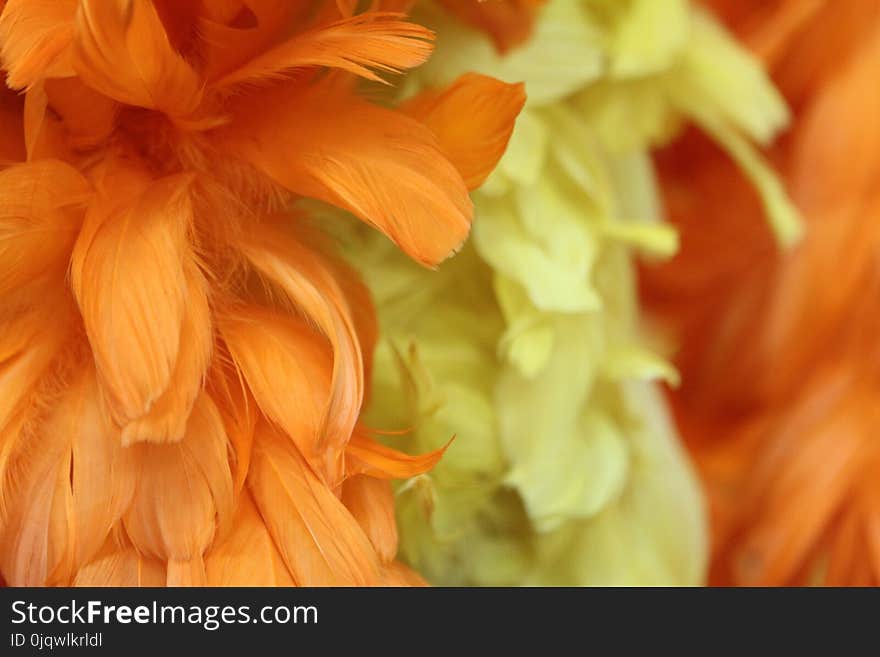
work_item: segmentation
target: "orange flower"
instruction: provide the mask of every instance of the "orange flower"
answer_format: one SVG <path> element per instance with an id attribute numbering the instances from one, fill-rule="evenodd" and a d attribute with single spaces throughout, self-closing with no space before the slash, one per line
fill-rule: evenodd
<path id="1" fill-rule="evenodd" d="M 417 261 L 433 267 L 459 247 L 469 230 L 472 209 L 462 172 L 488 174 L 501 153 L 481 145 L 507 141 L 523 90 L 475 75 L 461 82 L 470 93 L 445 95 L 436 102 L 464 107 L 462 97 L 497 103 L 498 111 L 478 118 L 472 129 L 437 130 L 403 112 L 371 104 L 355 92 L 358 77 L 369 81 L 416 66 L 430 55 L 432 34 L 400 15 L 372 10 L 355 16 L 352 2 L 269 0 L 7 0 L 0 21 L 0 51 L 6 83 L 24 94 L 0 94 L 0 533 L 0 570 L 9 584 L 161 585 L 410 584 L 418 579 L 394 561 L 397 539 L 388 479 L 426 472 L 441 454 L 411 457 L 381 446 L 358 429 L 376 330 L 369 294 L 350 271 L 333 257 L 305 216 L 285 211 L 294 198 L 311 197 L 350 211 L 388 236 Z M 468 148 L 458 140 L 469 140 L 483 161 L 455 161 Z M 467 111 L 454 117 L 469 126 Z"/>
<path id="2" fill-rule="evenodd" d="M 796 112 L 795 127 L 772 153 L 809 225 L 805 240 L 790 253 L 778 253 L 763 225 L 758 203 L 748 186 L 721 158 L 693 135 L 660 156 L 669 210 L 682 231 L 682 255 L 667 266 L 643 272 L 647 302 L 675 332 L 683 347 L 678 359 L 685 384 L 673 397 L 682 428 L 701 466 L 712 499 L 715 543 L 712 582 L 719 584 L 880 584 L 880 445 L 874 435 L 880 391 L 880 355 L 875 342 L 880 318 L 878 260 L 880 249 L 880 129 L 875 119 L 880 107 L 880 4 L 872 0 L 746 2 L 712 1 L 764 58 Z"/>

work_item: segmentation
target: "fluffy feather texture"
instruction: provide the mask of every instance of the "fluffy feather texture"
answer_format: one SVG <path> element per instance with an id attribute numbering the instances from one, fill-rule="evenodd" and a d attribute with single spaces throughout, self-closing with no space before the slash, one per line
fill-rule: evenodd
<path id="1" fill-rule="evenodd" d="M 429 124 L 436 118 L 447 126 L 436 130 L 442 147 L 469 181 L 479 182 L 483 174 L 466 159 L 470 153 L 502 153 L 491 138 L 470 151 L 455 144 L 473 126 L 451 125 L 444 117 L 466 103 L 476 123 L 493 124 L 502 114 L 482 107 L 483 99 L 502 96 L 469 70 L 525 85 L 529 96 L 499 165 L 474 197 L 477 213 L 471 245 L 438 272 L 424 272 L 386 248 L 360 226 L 350 225 L 351 253 L 375 293 L 382 331 L 367 422 L 385 429 L 409 430 L 422 450 L 441 447 L 453 432 L 457 437 L 435 469 L 400 485 L 397 490 L 402 555 L 432 581 L 449 585 L 698 584 L 703 581 L 708 549 L 701 492 L 658 389 L 657 381 L 677 382 L 677 373 L 660 355 L 641 318 L 633 269 L 636 256 L 668 257 L 677 249 L 677 234 L 663 222 L 650 154 L 654 147 L 671 139 L 684 121 L 692 121 L 720 142 L 760 187 L 783 240 L 797 237 L 797 217 L 770 168 L 753 143 L 766 143 L 788 120 L 787 108 L 756 59 L 696 4 L 680 0 L 552 0 L 541 7 L 528 39 L 500 54 L 487 16 L 491 11 L 515 13 L 531 3 L 490 1 L 482 3 L 440 2 L 418 4 L 414 12 L 438 33 L 436 52 L 408 80 L 413 97 L 404 107 Z M 478 30 L 467 28 L 451 8 L 467 8 Z M 505 111 L 515 112 L 518 95 L 513 88 L 503 95 Z M 484 133 L 506 139 L 503 123 Z"/>
<path id="2" fill-rule="evenodd" d="M 369 294 L 303 212 L 288 209 L 303 196 L 338 204 L 388 234 L 421 263 L 433 266 L 457 248 L 468 233 L 472 210 L 464 180 L 437 137 L 450 132 L 438 116 L 427 125 L 399 110 L 375 106 L 355 91 L 358 76 L 373 84 L 382 73 L 399 73 L 424 61 L 431 49 L 431 32 L 397 14 L 330 0 L 221 2 L 154 0 L 88 0 L 12 2 L 0 14 L 1 79 L 24 99 L 4 88 L 0 96 L 0 570 L 9 585 L 420 584 L 419 578 L 395 562 L 397 539 L 387 478 L 420 474 L 437 462 L 440 451 L 416 458 L 375 446 L 357 426 L 377 331 Z M 463 132 L 488 160 L 469 164 L 485 174 L 497 160 L 498 127 L 478 123 Z M 508 85 L 497 85 L 498 107 L 508 125 L 515 118 Z"/>
<path id="3" fill-rule="evenodd" d="M 311 470 L 299 452 L 287 438 L 264 424 L 257 429 L 249 476 L 249 487 L 262 513 L 270 533 L 280 547 L 283 558 L 295 580 L 305 586 L 328 585 L 377 585 L 380 561 L 362 529 L 349 509 Z"/>
<path id="4" fill-rule="evenodd" d="M 249 98 L 243 111 L 252 118 L 248 124 L 231 126 L 226 132 L 232 149 L 239 152 L 281 185 L 293 191 L 346 209 L 383 232 L 415 260 L 429 266 L 436 265 L 456 250 L 468 234 L 473 210 L 462 176 L 442 153 L 437 138 L 427 126 L 400 113 L 349 98 L 344 88 L 330 80 L 311 85 L 305 90 L 280 87 L 269 96 L 262 95 L 258 104 Z M 309 131 L 299 129 L 301 125 L 310 125 Z"/>
<path id="5" fill-rule="evenodd" d="M 257 271 L 281 290 L 295 306 L 309 309 L 313 320 L 328 338 L 332 352 L 333 366 L 330 380 L 323 384 L 326 388 L 326 402 L 320 406 L 325 410 L 314 428 L 314 452 L 322 454 L 326 462 L 316 466 L 330 482 L 341 482 L 342 466 L 342 452 L 354 428 L 364 397 L 364 379 L 363 354 L 353 314 L 340 284 L 327 262 L 318 257 L 298 241 L 280 231 L 268 228 L 250 237 L 241 247 L 245 255 Z M 312 378 L 312 385 L 318 385 L 319 376 Z M 322 347 L 315 345 L 313 351 L 322 352 Z"/>
<path id="6" fill-rule="evenodd" d="M 288 74 L 298 68 L 318 66 L 335 67 L 373 81 L 381 81 L 375 70 L 396 73 L 417 66 L 426 60 L 431 50 L 431 33 L 423 27 L 400 20 L 398 15 L 376 13 L 371 15 L 351 17 L 329 25 L 324 25 L 299 35 L 297 39 L 290 40 L 253 59 L 244 66 L 226 75 L 216 83 L 218 87 L 269 80 Z"/>
<path id="7" fill-rule="evenodd" d="M 88 86 L 106 96 L 125 104 L 158 110 L 171 116 L 181 116 L 191 113 L 201 101 L 202 84 L 196 72 L 172 46 L 152 0 L 81 0 L 75 19 L 75 36 L 73 40 L 73 66 L 79 78 Z"/>
<path id="8" fill-rule="evenodd" d="M 880 109 L 880 4 L 869 0 L 764 3 L 714 0 L 711 4 L 762 56 L 796 112 L 790 136 L 771 151 L 808 226 L 803 242 L 791 253 L 779 253 L 763 226 L 762 208 L 745 183 L 712 149 L 692 136 L 663 154 L 661 166 L 670 214 L 682 232 L 682 254 L 663 268 L 645 272 L 644 299 L 682 345 L 677 361 L 685 385 L 672 395 L 680 425 L 702 472 L 712 509 L 714 551 L 710 582 L 722 585 L 874 585 L 880 583 L 879 497 L 880 451 L 876 437 L 878 381 L 877 320 L 880 195 L 880 135 L 875 117 Z"/>
<path id="9" fill-rule="evenodd" d="M 73 27 L 72 18 L 77 10 L 79 0 L 9 0 L 5 5 L 0 21 L 0 57 L 7 72 L 7 82 L 12 89 L 28 87 L 47 75 L 62 77 L 72 74 L 73 68 L 70 47 L 73 41 Z"/>
<path id="10" fill-rule="evenodd" d="M 121 195 L 119 181 L 104 181 L 105 193 L 97 198 L 87 214 L 71 260 L 71 286 L 79 304 L 100 377 L 114 418 L 121 426 L 147 415 L 160 395 L 169 388 L 180 353 L 182 327 L 190 292 L 186 274 L 188 262 L 192 257 L 187 236 L 192 220 L 192 208 L 188 193 L 192 179 L 187 173 L 150 183 L 144 182 L 144 191 L 131 199 Z M 181 440 L 180 432 L 175 435 L 155 435 L 158 440 Z"/>
<path id="11" fill-rule="evenodd" d="M 505 151 L 510 137 L 508 127 L 512 118 L 520 114 L 526 99 L 524 84 L 508 85 L 490 77 L 474 74 L 465 74 L 441 93 L 426 91 L 403 104 L 402 110 L 432 128 L 439 140 L 441 148 L 460 172 L 468 188 L 472 190 L 481 186 Z M 469 121 L 462 121 L 458 118 L 464 115 L 469 115 Z"/>
<path id="12" fill-rule="evenodd" d="M 6 294 L 56 268 L 69 255 L 77 230 L 77 207 L 86 202 L 89 196 L 89 184 L 74 168 L 56 160 L 47 160 L 31 165 L 20 165 L 0 171 L 0 186 L 4 191 L 0 206 L 0 259 L 4 264 L 0 277 L 0 294 Z"/>
<path id="13" fill-rule="evenodd" d="M 439 0 L 443 7 L 464 22 L 483 30 L 491 36 L 497 48 L 503 53 L 529 39 L 537 13 L 546 0 L 482 0 L 478 2 L 471 0 Z"/>

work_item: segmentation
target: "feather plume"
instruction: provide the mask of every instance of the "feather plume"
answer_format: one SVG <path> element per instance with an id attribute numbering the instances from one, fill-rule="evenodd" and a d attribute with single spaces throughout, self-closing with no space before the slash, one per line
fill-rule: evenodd
<path id="1" fill-rule="evenodd" d="M 143 444 L 134 448 L 138 466 L 136 492 L 123 518 L 126 532 L 139 553 L 149 555 L 168 562 L 168 578 L 180 577 L 183 584 L 188 577 L 204 580 L 203 555 L 211 543 L 219 526 L 228 523 L 233 510 L 232 474 L 229 466 L 225 430 L 219 412 L 209 397 L 203 395 L 196 404 L 188 423 L 186 437 L 178 443 L 161 445 Z"/>
<path id="2" fill-rule="evenodd" d="M 413 458 L 357 439 L 350 448 L 367 390 L 378 329 L 368 289 L 333 252 L 336 245 L 303 228 L 308 219 L 287 209 L 294 196 L 328 201 L 378 227 L 420 262 L 432 267 L 458 247 L 469 231 L 472 207 L 456 159 L 468 138 L 481 145 L 474 168 L 485 174 L 513 121 L 509 94 L 500 94 L 498 121 L 481 121 L 444 153 L 451 113 L 436 109 L 422 120 L 373 104 L 357 90 L 358 77 L 375 86 L 381 73 L 398 73 L 422 63 L 432 50 L 432 33 L 395 12 L 408 3 L 376 2 L 363 11 L 352 2 L 113 0 L 11 0 L 0 5 L 0 76 L 7 86 L 25 89 L 23 97 L 0 89 L 0 575 L 9 584 L 123 586 L 249 584 L 410 584 L 418 580 L 393 561 L 398 545 L 388 478 L 426 471 L 442 453 Z"/>
<path id="3" fill-rule="evenodd" d="M 187 312 L 188 295 L 187 260 L 192 258 L 186 239 L 192 219 L 192 207 L 186 194 L 192 179 L 187 173 L 157 181 L 128 203 L 107 191 L 90 209 L 71 259 L 71 280 L 95 357 L 100 379 L 116 421 L 122 426 L 147 415 L 172 383 L 181 343 L 181 331 Z M 131 440 L 142 436 L 142 431 L 135 426 L 128 435 Z M 160 435 L 159 440 L 179 440 L 182 435 Z M 199 310 L 189 311 L 190 321 L 195 321 Z"/>
<path id="4" fill-rule="evenodd" d="M 84 83 L 107 96 L 122 103 L 161 111 L 173 116 L 189 115 L 201 102 L 203 85 L 194 70 L 172 46 L 153 3 L 149 0 L 80 0 L 75 23 L 73 68 Z"/>
<path id="5" fill-rule="evenodd" d="M 73 22 L 79 0 L 7 0 L 0 17 L 0 56 L 7 73 L 7 84 L 14 89 L 29 87 L 46 77 L 66 77 L 73 74 L 71 51 L 73 39 Z"/>
<path id="6" fill-rule="evenodd" d="M 377 555 L 360 526 L 343 504 L 317 477 L 291 442 L 264 423 L 257 428 L 248 484 L 257 506 L 294 579 L 302 586 L 355 586 L 374 585 L 378 582 L 379 568 Z"/>
<path id="7" fill-rule="evenodd" d="M 396 14 L 373 13 L 352 17 L 327 25 L 322 25 L 300 34 L 256 57 L 240 68 L 227 74 L 213 84 L 217 89 L 239 84 L 278 79 L 298 68 L 316 66 L 340 69 L 372 81 L 382 81 L 373 69 L 384 72 L 397 73 L 422 64 L 431 52 L 431 31 L 402 19 Z"/>
<path id="8" fill-rule="evenodd" d="M 472 190 L 481 186 L 505 152 L 513 130 L 513 121 L 522 109 L 526 100 L 524 84 L 507 84 L 493 78 L 476 74 L 466 74 L 441 92 L 425 91 L 401 106 L 401 110 L 428 126 L 437 137 L 443 151 L 460 172 L 468 188 Z"/>
<path id="9" fill-rule="evenodd" d="M 322 82 L 306 90 L 284 87 L 264 95 L 259 107 L 249 104 L 236 112 L 248 117 L 247 123 L 236 121 L 229 126 L 226 134 L 232 148 L 280 184 L 300 195 L 324 201 L 348 210 L 384 233 L 415 260 L 433 267 L 457 250 L 469 232 L 473 209 L 461 176 L 442 154 L 436 138 L 426 126 L 398 112 L 373 106 L 363 102 L 342 99 L 335 85 Z M 309 131 L 298 129 L 302 125 L 309 125 Z"/>

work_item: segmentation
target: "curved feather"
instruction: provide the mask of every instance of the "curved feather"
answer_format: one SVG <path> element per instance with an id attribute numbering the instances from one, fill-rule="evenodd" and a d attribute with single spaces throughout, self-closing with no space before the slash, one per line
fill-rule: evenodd
<path id="1" fill-rule="evenodd" d="M 22 448 L 21 464 L 15 477 L 20 503 L 16 511 L 17 521 L 6 534 L 12 542 L 3 542 L 6 579 L 16 585 L 67 585 L 77 568 L 91 560 L 101 547 L 115 523 L 119 520 L 133 493 L 135 473 L 130 453 L 120 447 L 117 434 L 105 418 L 93 369 L 86 368 L 52 407 L 52 412 L 36 434 Z"/>
<path id="2" fill-rule="evenodd" d="M 249 492 L 244 490 L 238 502 L 229 534 L 213 546 L 206 559 L 207 581 L 209 586 L 251 587 L 256 586 L 295 586 L 295 583 L 261 517 Z"/>
<path id="3" fill-rule="evenodd" d="M 221 414 L 234 458 L 234 489 L 236 496 L 242 491 L 249 467 L 255 429 L 259 413 L 259 408 L 237 369 L 225 345 L 221 342 L 218 347 L 220 351 L 215 355 L 207 383 L 207 389 Z"/>
<path id="4" fill-rule="evenodd" d="M 373 81 L 382 81 L 374 71 L 397 73 L 422 64 L 430 54 L 432 33 L 424 27 L 400 19 L 400 14 L 371 12 L 351 17 L 298 34 L 281 44 L 255 57 L 244 65 L 219 79 L 214 85 L 217 89 L 237 84 L 283 78 L 297 68 L 308 67 L 337 68 Z"/>
<path id="5" fill-rule="evenodd" d="M 204 75 L 209 80 L 215 80 L 223 75 L 244 65 L 251 59 L 266 51 L 290 33 L 292 26 L 311 8 L 303 3 L 286 0 L 250 0 L 246 3 L 240 0 L 224 0 L 203 5 L 198 27 L 201 38 L 201 51 L 204 62 Z"/>
<path id="6" fill-rule="evenodd" d="M 327 340 L 302 320 L 255 306 L 246 306 L 219 319 L 218 325 L 222 336 L 235 362 L 262 412 L 288 435 L 298 449 L 321 476 L 332 481 L 341 459 L 343 448 L 320 447 L 330 401 L 332 356 Z"/>
<path id="7" fill-rule="evenodd" d="M 303 586 L 368 586 L 378 584 L 379 561 L 370 542 L 352 515 L 308 465 L 292 442 L 264 422 L 257 427 L 248 484 L 258 509 L 296 582 Z"/>
<path id="8" fill-rule="evenodd" d="M 166 584 L 166 572 L 164 564 L 155 559 L 144 556 L 131 547 L 118 547 L 110 538 L 99 556 L 78 571 L 72 585 L 79 587 L 158 587 Z"/>
<path id="9" fill-rule="evenodd" d="M 398 561 L 396 561 L 384 566 L 381 575 L 381 586 L 386 587 L 426 587 L 430 585 L 419 575 L 409 567 Z"/>
<path id="10" fill-rule="evenodd" d="M 0 563 L 5 580 L 13 586 L 30 586 L 65 585 L 72 573 L 75 545 L 75 531 L 73 521 L 73 497 L 70 483 L 71 459 L 70 438 L 63 433 L 49 430 L 30 440 L 17 468 L 16 479 L 20 502 L 3 532 L 0 542 Z"/>
<path id="11" fill-rule="evenodd" d="M 20 308 L 13 304 L 0 308 L 0 526 L 4 525 L 9 512 L 13 505 L 7 487 L 9 476 L 9 464 L 14 453 L 21 448 L 21 436 L 30 411 L 40 401 L 38 392 L 41 381 L 49 374 L 52 365 L 69 335 L 70 324 L 73 320 L 65 303 L 54 296 L 50 296 L 45 306 Z"/>
<path id="12" fill-rule="evenodd" d="M 279 287 L 306 317 L 318 327 L 331 342 L 333 366 L 330 385 L 330 394 L 316 439 L 315 451 L 327 449 L 339 457 L 354 428 L 364 399 L 364 363 L 357 328 L 338 276 L 344 272 L 340 269 L 331 269 L 319 254 L 288 234 L 264 225 L 254 230 L 251 237 L 239 247 L 256 270 Z M 342 471 L 341 460 L 328 474 L 332 485 L 341 480 Z"/>
<path id="13" fill-rule="evenodd" d="M 65 269 L 81 219 L 82 207 L 90 194 L 90 186 L 75 169 L 57 160 L 45 160 L 37 162 L 16 165 L 0 171 L 0 294 L 4 294 L 31 281 L 51 269 Z"/>
<path id="14" fill-rule="evenodd" d="M 428 126 L 438 138 L 443 151 L 460 172 L 469 189 L 473 190 L 482 185 L 504 154 L 513 131 L 515 120 L 525 104 L 526 97 L 524 84 L 508 84 L 490 77 L 468 72 L 444 90 L 423 92 L 403 105 L 400 109 Z"/>
<path id="15" fill-rule="evenodd" d="M 439 462 L 448 446 L 417 456 L 408 455 L 381 444 L 371 439 L 361 431 L 356 430 L 346 448 L 347 465 L 346 470 L 349 475 L 364 474 L 381 479 L 406 479 L 429 471 Z"/>
<path id="16" fill-rule="evenodd" d="M 146 414 L 127 423 L 122 430 L 122 444 L 127 445 L 137 442 L 173 442 L 183 438 L 190 413 L 197 398 L 202 390 L 207 369 L 211 360 L 213 345 L 213 334 L 211 312 L 208 302 L 206 280 L 193 262 L 187 262 L 184 273 L 187 280 L 186 305 L 180 329 L 180 344 L 176 361 L 168 385 Z"/>
<path id="17" fill-rule="evenodd" d="M 14 89 L 29 87 L 42 79 L 50 77 L 65 77 L 73 75 L 71 52 L 74 20 L 79 0 L 8 0 L 0 17 L 0 57 L 7 75 L 7 84 Z"/>
<path id="18" fill-rule="evenodd" d="M 390 482 L 362 475 L 356 475 L 346 480 L 342 487 L 342 502 L 359 524 L 369 539 L 383 564 L 391 562 L 397 554 L 398 544 L 398 535 L 395 517 L 394 497 Z"/>
<path id="19" fill-rule="evenodd" d="M 458 249 L 469 232 L 473 209 L 464 180 L 442 152 L 436 138 L 426 126 L 403 114 L 342 95 L 333 83 L 311 84 L 306 90 L 290 84 L 260 95 L 258 99 L 244 99 L 232 109 L 234 120 L 222 134 L 228 147 L 286 188 L 302 196 L 318 199 L 346 209 L 388 236 L 418 262 L 433 267 Z"/>
<path id="20" fill-rule="evenodd" d="M 181 343 L 181 330 L 187 313 L 188 293 L 187 261 L 190 257 L 187 232 L 192 221 L 192 207 L 187 193 L 192 176 L 183 174 L 162 179 L 148 186 L 139 197 L 129 201 L 116 187 L 104 189 L 87 213 L 83 230 L 74 249 L 71 265 L 71 283 L 81 311 L 98 370 L 114 418 L 121 427 L 148 414 L 172 383 Z M 133 188 L 144 183 L 132 182 Z"/>
<path id="21" fill-rule="evenodd" d="M 75 22 L 73 66 L 77 74 L 85 83 L 101 93 L 122 103 L 158 110 L 173 116 L 183 116 L 192 113 L 202 100 L 202 82 L 194 70 L 172 46 L 158 13 L 150 0 L 81 0 Z"/>
<path id="22" fill-rule="evenodd" d="M 71 441 L 72 467 L 70 472 L 73 500 L 72 505 L 76 539 L 75 543 L 74 568 L 80 568 L 94 557 L 130 502 L 133 494 L 137 471 L 132 451 L 121 447 L 118 431 L 112 425 L 101 402 L 96 376 L 93 368 L 87 368 L 82 377 L 70 390 L 66 409 L 59 409 L 61 425 L 51 426 L 48 430 L 67 437 Z"/>
<path id="23" fill-rule="evenodd" d="M 201 559 L 214 537 L 217 527 L 228 522 L 232 512 L 233 494 L 232 475 L 228 460 L 228 443 L 221 417 L 210 397 L 203 394 L 197 402 L 190 417 L 185 438 L 180 443 L 164 444 L 141 444 L 128 449 L 135 449 L 139 467 L 136 492 L 123 518 L 125 530 L 138 552 L 168 561 L 169 576 L 190 576 L 185 569 L 200 566 Z"/>

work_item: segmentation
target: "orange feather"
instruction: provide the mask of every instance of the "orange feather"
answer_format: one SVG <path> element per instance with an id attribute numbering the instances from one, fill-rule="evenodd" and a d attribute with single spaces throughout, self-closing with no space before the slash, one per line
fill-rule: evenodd
<path id="1" fill-rule="evenodd" d="M 509 84 L 479 74 L 465 74 L 444 90 L 424 92 L 402 105 L 400 109 L 428 126 L 438 138 L 443 151 L 460 172 L 468 188 L 472 190 L 481 186 L 503 155 L 511 136 L 515 118 L 523 108 L 526 98 L 524 84 Z"/>
<path id="2" fill-rule="evenodd" d="M 14 585 L 409 584 L 421 581 L 393 561 L 397 542 L 388 479 L 426 471 L 443 452 L 413 458 L 355 436 L 378 330 L 369 292 L 353 271 L 303 228 L 306 218 L 287 209 L 298 196 L 329 201 L 383 231 L 422 264 L 433 266 L 460 246 L 468 232 L 473 211 L 462 171 L 472 187 L 494 166 L 510 133 L 522 90 L 479 77 L 442 92 L 421 119 L 372 104 L 357 88 L 422 63 L 431 50 L 431 32 L 396 13 L 408 2 L 376 2 L 360 12 L 355 2 L 273 0 L 61 0 L 9 1 L 0 18 L 0 254 L 0 576 Z M 479 101 L 479 114 L 460 129 L 447 125 L 469 100 Z"/>
<path id="3" fill-rule="evenodd" d="M 349 18 L 327 25 L 321 25 L 300 34 L 254 58 L 241 67 L 225 75 L 213 84 L 217 89 L 238 84 L 278 79 L 298 68 L 319 66 L 340 69 L 376 82 L 382 80 L 372 69 L 395 74 L 422 64 L 430 54 L 432 33 L 425 28 L 399 19 L 397 14 L 373 13 Z"/>
<path id="4" fill-rule="evenodd" d="M 73 20 L 77 10 L 78 0 L 9 0 L 4 7 L 0 20 L 0 55 L 7 74 L 7 84 L 14 89 L 29 87 L 45 77 L 66 77 L 73 74 L 72 54 L 73 32 Z"/>
<path id="5" fill-rule="evenodd" d="M 73 68 L 84 83 L 110 98 L 126 104 L 159 110 L 170 115 L 184 116 L 192 112 L 201 102 L 203 85 L 195 71 L 171 45 L 158 13 L 150 0 L 81 0 L 75 21 Z"/>
<path id="6" fill-rule="evenodd" d="M 257 428 L 248 485 L 260 512 L 294 579 L 302 586 L 353 586 L 374 585 L 378 582 L 379 562 L 372 545 L 351 513 L 310 468 L 291 442 L 264 423 Z"/>
<path id="7" fill-rule="evenodd" d="M 237 119 L 227 130 L 226 137 L 231 148 L 283 186 L 300 195 L 325 201 L 348 210 L 383 232 L 419 263 L 435 266 L 458 249 L 469 232 L 473 208 L 461 176 L 443 155 L 436 138 L 426 126 L 400 113 L 345 98 L 338 86 L 324 82 L 302 90 L 294 86 L 282 87 L 262 95 L 259 106 L 251 101 L 237 107 L 236 114 L 247 119 Z M 297 126 L 309 125 L 307 132 Z"/>

